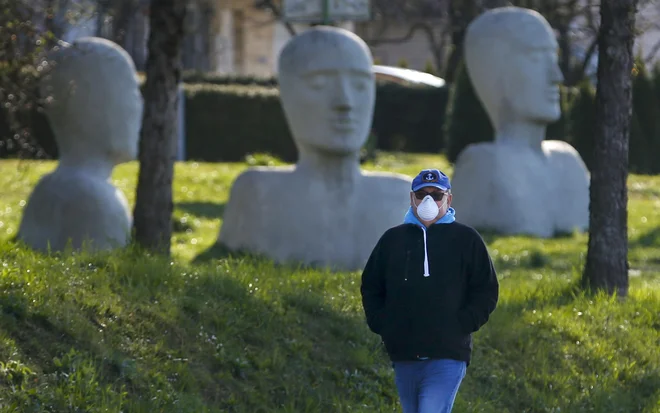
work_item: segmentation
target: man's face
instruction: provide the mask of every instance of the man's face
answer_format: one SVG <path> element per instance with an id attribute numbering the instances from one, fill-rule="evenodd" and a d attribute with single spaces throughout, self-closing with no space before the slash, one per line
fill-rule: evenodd
<path id="1" fill-rule="evenodd" d="M 346 155 L 358 152 L 366 141 L 371 126 L 375 97 L 375 81 L 370 62 L 360 50 L 331 50 L 321 50 L 316 58 L 292 74 L 281 75 L 282 79 L 280 86 L 282 102 L 294 137 L 302 147 L 336 155 Z"/>
<path id="2" fill-rule="evenodd" d="M 508 73 L 506 85 L 507 104 L 512 107 L 514 116 L 540 123 L 550 123 L 559 119 L 561 113 L 560 102 L 559 86 L 563 81 L 563 76 L 558 64 L 557 48 L 554 39 L 548 39 L 544 43 L 531 49 L 515 53 L 509 64 L 510 69 Z"/>
<path id="3" fill-rule="evenodd" d="M 439 209 L 439 212 L 437 216 L 431 223 L 436 222 L 444 216 L 451 205 L 452 195 L 447 192 L 434 187 L 425 187 L 411 193 L 411 205 L 415 214 L 418 218 L 416 209 L 417 207 L 427 195 L 430 195 L 436 203 Z"/>

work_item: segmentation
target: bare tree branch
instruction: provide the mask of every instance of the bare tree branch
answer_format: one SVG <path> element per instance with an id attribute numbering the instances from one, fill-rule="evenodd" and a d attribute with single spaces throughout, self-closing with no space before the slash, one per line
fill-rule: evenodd
<path id="1" fill-rule="evenodd" d="M 270 10 L 276 19 L 280 21 L 284 25 L 291 36 L 295 36 L 296 32 L 292 24 L 283 20 L 281 11 L 279 7 L 271 0 L 259 0 L 255 3 L 255 7 L 260 8 L 266 8 Z"/>
<path id="2" fill-rule="evenodd" d="M 591 43 L 587 49 L 585 55 L 579 68 L 579 72 L 578 72 L 576 77 L 582 77 L 585 73 L 589 62 L 595 53 L 598 47 L 598 37 L 594 37 Z"/>
<path id="3" fill-rule="evenodd" d="M 436 69 L 441 71 L 445 64 L 446 39 L 448 34 L 448 11 L 449 0 L 374 0 L 373 5 L 374 22 L 371 27 L 377 27 L 370 31 L 370 36 L 364 41 L 372 46 L 387 44 L 397 44 L 409 42 L 418 32 L 423 33 L 427 39 Z M 394 21 L 406 28 L 406 32 L 403 36 L 389 37 L 386 34 Z"/>
<path id="4" fill-rule="evenodd" d="M 390 38 L 385 38 L 378 36 L 372 39 L 365 39 L 365 43 L 375 46 L 388 43 L 404 43 L 412 39 L 417 31 L 423 31 L 428 35 L 433 43 L 435 39 L 435 35 L 429 23 L 425 22 L 416 22 L 409 27 L 405 35 L 400 37 Z"/>
<path id="5" fill-rule="evenodd" d="M 651 49 L 651 51 L 649 52 L 645 58 L 645 62 L 649 62 L 654 59 L 656 55 L 660 52 L 660 41 L 657 41 Z"/>

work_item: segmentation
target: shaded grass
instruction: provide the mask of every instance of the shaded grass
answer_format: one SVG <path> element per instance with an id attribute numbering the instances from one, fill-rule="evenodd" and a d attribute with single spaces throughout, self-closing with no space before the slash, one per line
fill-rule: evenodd
<path id="1" fill-rule="evenodd" d="M 383 412 L 399 410 L 391 367 L 377 339 L 364 325 L 359 294 L 359 273 L 331 273 L 299 267 L 279 266 L 255 257 L 230 257 L 190 263 L 214 244 L 222 219 L 222 208 L 233 178 L 247 166 L 243 164 L 180 164 L 176 165 L 174 257 L 171 262 L 132 250 L 97 255 L 41 256 L 9 242 L 19 224 L 20 211 L 33 184 L 55 164 L 1 161 L 0 185 L 0 412 L 120 412 Z M 605 296 L 585 296 L 576 286 L 586 252 L 586 234 L 572 234 L 546 240 L 485 235 L 500 275 L 502 295 L 499 307 L 486 327 L 475 335 L 474 358 L 457 399 L 455 412 L 660 412 L 660 256 L 658 238 L 660 223 L 660 178 L 631 176 L 629 209 L 631 280 L 630 296 L 624 303 Z M 411 175 L 432 164 L 448 171 L 444 158 L 387 155 L 369 169 L 393 170 Z M 136 164 L 119 167 L 112 178 L 133 204 Z"/>

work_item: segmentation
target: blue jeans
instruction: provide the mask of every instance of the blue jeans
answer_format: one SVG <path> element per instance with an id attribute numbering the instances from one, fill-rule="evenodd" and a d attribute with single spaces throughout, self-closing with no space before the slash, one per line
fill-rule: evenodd
<path id="1" fill-rule="evenodd" d="M 416 361 L 394 362 L 395 381 L 404 413 L 450 413 L 452 409 L 459 386 L 466 373 L 466 362 L 446 359 Z"/>

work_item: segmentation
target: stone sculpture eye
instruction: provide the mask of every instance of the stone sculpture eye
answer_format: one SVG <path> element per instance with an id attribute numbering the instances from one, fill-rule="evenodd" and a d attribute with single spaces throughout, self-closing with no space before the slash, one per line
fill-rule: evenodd
<path id="1" fill-rule="evenodd" d="M 537 52 L 532 52 L 528 54 L 528 56 L 529 60 L 534 63 L 538 63 L 541 59 L 539 58 L 541 57 L 539 53 Z"/>
<path id="2" fill-rule="evenodd" d="M 307 81 L 310 86 L 311 87 L 315 89 L 319 89 L 323 88 L 326 84 L 327 82 L 327 78 L 325 75 L 321 74 L 313 74 L 307 78 Z"/>
<path id="3" fill-rule="evenodd" d="M 370 76 L 362 74 L 352 74 L 352 84 L 355 88 L 357 90 L 361 90 L 359 91 L 365 90 L 369 86 L 370 82 L 374 82 L 374 79 Z"/>
<path id="4" fill-rule="evenodd" d="M 353 83 L 355 88 L 358 90 L 362 90 L 366 89 L 367 84 L 365 79 L 356 79 Z"/>

